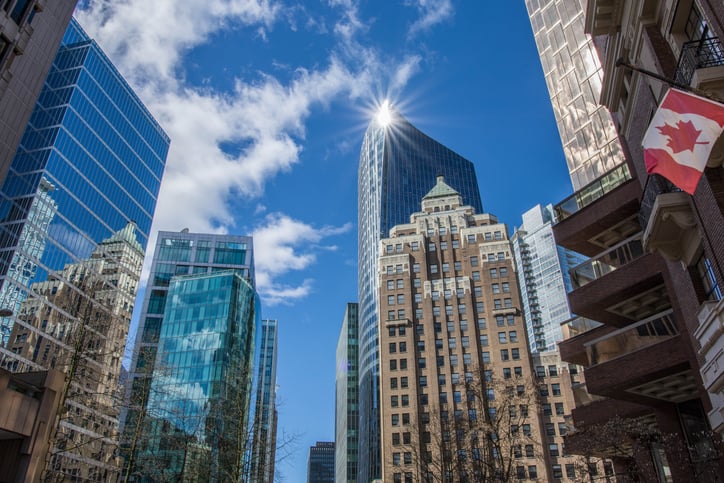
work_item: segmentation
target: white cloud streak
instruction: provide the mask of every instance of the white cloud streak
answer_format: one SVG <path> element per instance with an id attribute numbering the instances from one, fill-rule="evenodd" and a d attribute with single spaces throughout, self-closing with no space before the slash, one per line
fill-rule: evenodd
<path id="1" fill-rule="evenodd" d="M 405 3 L 411 6 L 415 6 L 419 12 L 420 16 L 410 27 L 408 31 L 408 37 L 413 37 L 420 33 L 430 29 L 434 26 L 447 20 L 452 17 L 454 13 L 454 9 L 452 5 L 452 0 L 410 0 Z"/>

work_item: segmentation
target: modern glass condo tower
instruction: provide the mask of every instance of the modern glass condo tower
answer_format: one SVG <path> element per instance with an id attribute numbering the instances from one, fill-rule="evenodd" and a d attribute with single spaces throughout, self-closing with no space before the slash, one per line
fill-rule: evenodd
<path id="1" fill-rule="evenodd" d="M 0 319 L 0 367 L 17 372 L 57 369 L 65 373 L 68 382 L 62 396 L 66 405 L 51 442 L 46 479 L 76 478 L 91 481 L 112 481 L 117 473 L 118 408 L 116 389 L 143 259 L 170 140 L 97 45 L 73 20 L 66 32 L 0 192 L 0 308 L 13 314 Z"/>
<path id="2" fill-rule="evenodd" d="M 358 481 L 367 482 L 381 475 L 380 457 L 378 383 L 378 286 L 377 265 L 379 240 L 389 235 L 389 229 L 398 224 L 408 223 L 410 215 L 419 209 L 419 201 L 436 184 L 436 176 L 441 175 L 458 189 L 466 203 L 474 207 L 477 213 L 483 210 L 473 163 L 421 132 L 396 111 L 390 109 L 390 123 L 383 122 L 378 118 L 371 122 L 363 138 L 360 156 L 358 180 L 358 267 L 359 325 L 359 396 L 360 408 Z"/>
<path id="3" fill-rule="evenodd" d="M 256 372 L 255 390 L 256 398 L 254 413 L 254 432 L 251 467 L 251 481 L 274 481 L 275 466 L 277 417 L 276 400 L 276 377 L 278 342 L 278 321 L 266 319 L 261 322 L 258 333 L 259 342 L 258 357 L 258 368 Z"/>
<path id="4" fill-rule="evenodd" d="M 143 304 L 130 371 L 127 397 L 128 409 L 123 419 L 122 452 L 125 459 L 124 468 L 130 468 L 131 476 L 159 480 L 199 477 L 194 468 L 205 468 L 211 481 L 237 481 L 229 476 L 238 461 L 239 448 L 230 443 L 230 433 L 243 433 L 247 442 L 255 329 L 260 323 L 260 305 L 255 291 L 252 237 L 243 236 L 188 233 L 184 232 L 159 232 Z M 227 420 L 233 414 L 235 422 Z"/>

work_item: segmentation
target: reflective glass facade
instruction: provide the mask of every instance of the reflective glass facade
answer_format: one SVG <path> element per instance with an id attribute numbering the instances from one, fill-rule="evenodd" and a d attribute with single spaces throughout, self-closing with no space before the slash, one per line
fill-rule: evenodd
<path id="1" fill-rule="evenodd" d="M 221 272 L 174 277 L 170 282 L 166 307 L 158 344 L 158 353 L 154 366 L 142 438 L 135 467 L 143 475 L 156 481 L 178 480 L 191 481 L 240 481 L 248 442 L 248 419 L 250 402 L 255 322 L 258 307 L 254 288 L 238 271 Z"/>
<path id="2" fill-rule="evenodd" d="M 561 323 L 572 317 L 566 296 L 571 287 L 569 269 L 585 261 L 586 257 L 556 245 L 552 227 L 553 214 L 551 205 L 544 207 L 538 204 L 523 215 L 523 225 L 516 230 L 512 238 L 518 279 L 521 292 L 530 352 L 557 351 L 557 343 L 563 339 Z"/>
<path id="3" fill-rule="evenodd" d="M 49 469 L 58 478 L 67 477 L 106 482 L 118 471 L 116 387 L 142 263 L 170 140 L 95 43 L 72 21 L 66 32 L 0 192 L 0 308 L 10 310 L 14 315 L 0 319 L 0 365 L 12 371 L 41 370 L 52 367 L 65 372 L 72 382 L 67 392 L 67 406 L 75 408 L 61 417 L 53 445 L 62 450 L 53 457 Z"/>
<path id="4" fill-rule="evenodd" d="M 577 191 L 623 162 L 624 157 L 611 116 L 607 109 L 598 103 L 601 93 L 603 72 L 591 37 L 584 33 L 584 16 L 582 0 L 525 0 L 558 128 L 563 146 L 573 187 Z"/>
<path id="5" fill-rule="evenodd" d="M 359 382 L 358 355 L 359 348 L 358 333 L 358 303 L 348 303 L 338 341 L 336 353 L 336 392 L 335 415 L 335 482 L 340 483 L 353 483 L 357 481 L 358 433 L 359 420 L 358 399 L 358 386 Z"/>
<path id="6" fill-rule="evenodd" d="M 258 361 L 257 377 L 255 382 L 256 392 L 254 438 L 254 443 L 251 467 L 251 481 L 268 482 L 274 482 L 274 470 L 277 421 L 275 400 L 276 396 L 276 375 L 278 336 L 278 320 L 262 320 L 258 335 L 260 339 Z"/>
<path id="7" fill-rule="evenodd" d="M 419 201 L 436 184 L 436 175 L 441 175 L 460 192 L 466 204 L 473 206 L 478 213 L 483 211 L 474 166 L 471 162 L 421 132 L 397 112 L 392 111 L 392 122 L 386 127 L 373 120 L 366 131 L 361 148 L 358 179 L 358 278 L 359 312 L 360 427 L 359 481 L 367 481 L 380 476 L 379 410 L 377 381 L 378 377 L 378 293 L 377 260 L 379 242 L 393 226 L 409 222 L 410 215 L 419 209 Z"/>
<path id="8" fill-rule="evenodd" d="M 186 377 L 193 377 L 192 383 L 199 382 L 199 399 L 219 402 L 213 389 L 220 378 L 228 377 L 226 365 L 232 361 L 227 358 L 218 359 L 221 369 L 212 369 L 212 379 L 196 380 L 198 372 L 190 376 L 179 364 L 187 362 L 185 358 L 177 360 L 163 353 L 174 346 L 161 344 L 162 339 L 172 337 L 173 330 L 165 328 L 170 309 L 181 313 L 173 317 L 186 317 L 188 328 L 198 327 L 216 340 L 240 336 L 238 323 L 247 323 L 249 314 L 242 310 L 252 309 L 251 315 L 258 317 L 260 312 L 258 300 L 250 306 L 240 299 L 231 300 L 230 296 L 246 296 L 246 289 L 239 287 L 236 278 L 244 279 L 249 287 L 254 288 L 252 237 L 229 235 L 199 234 L 184 232 L 159 232 L 138 327 L 127 387 L 128 410 L 123 416 L 122 450 L 126 463 L 136 475 L 150 475 L 149 471 L 155 470 L 146 464 L 159 450 L 159 443 L 171 441 L 173 450 L 164 456 L 174 463 L 178 457 L 204 455 L 208 448 L 198 435 L 189 433 L 183 428 L 175 428 L 176 435 L 167 436 L 173 426 L 162 421 L 151 424 L 144 424 L 147 413 L 152 412 L 154 392 L 169 392 L 161 386 L 154 386 L 156 377 L 166 377 L 166 373 L 178 373 L 179 383 L 188 384 Z M 207 281 L 207 293 L 200 284 L 196 294 L 173 299 L 172 291 L 177 281 L 196 279 Z M 232 286 L 224 288 L 209 285 L 214 274 L 224 275 Z M 198 453 L 179 452 L 179 440 L 200 445 Z M 177 463 L 169 464 L 172 477 L 180 471 Z M 194 335 L 184 333 L 189 345 L 197 342 Z M 204 368 L 210 361 L 201 358 L 194 364 Z M 180 304 L 185 301 L 195 304 L 192 308 L 183 309 Z M 249 402 L 245 401 L 242 414 L 248 414 Z M 252 357 L 253 349 L 244 352 L 244 357 Z M 182 409 L 191 413 L 194 407 L 189 406 Z M 207 377 L 206 368 L 201 377 Z M 232 391 L 233 400 L 238 400 Z M 155 477 L 168 477 L 160 474 Z"/>

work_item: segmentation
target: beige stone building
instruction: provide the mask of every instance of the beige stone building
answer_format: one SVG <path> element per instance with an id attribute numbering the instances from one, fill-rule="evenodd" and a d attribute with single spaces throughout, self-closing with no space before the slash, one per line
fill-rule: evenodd
<path id="1" fill-rule="evenodd" d="M 506 227 L 490 214 L 475 214 L 472 207 L 463 205 L 462 197 L 439 176 L 437 184 L 422 200 L 422 211 L 411 215 L 411 223 L 391 228 L 390 237 L 381 241 L 379 262 L 380 320 L 381 418 L 383 457 L 383 482 L 437 481 L 480 481 L 492 478 L 553 481 L 548 455 L 551 448 L 543 446 L 539 398 L 527 342 L 511 246 Z"/>

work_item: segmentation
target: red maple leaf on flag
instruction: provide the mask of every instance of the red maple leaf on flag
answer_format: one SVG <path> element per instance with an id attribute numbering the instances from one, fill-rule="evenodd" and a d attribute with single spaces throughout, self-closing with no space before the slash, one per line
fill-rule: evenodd
<path id="1" fill-rule="evenodd" d="M 680 121 L 676 122 L 676 126 L 672 126 L 667 123 L 657 128 L 662 135 L 669 137 L 668 145 L 674 154 L 688 150 L 693 152 L 696 144 L 710 144 L 707 142 L 699 142 L 697 141 L 702 131 L 696 129 L 692 121 Z"/>

